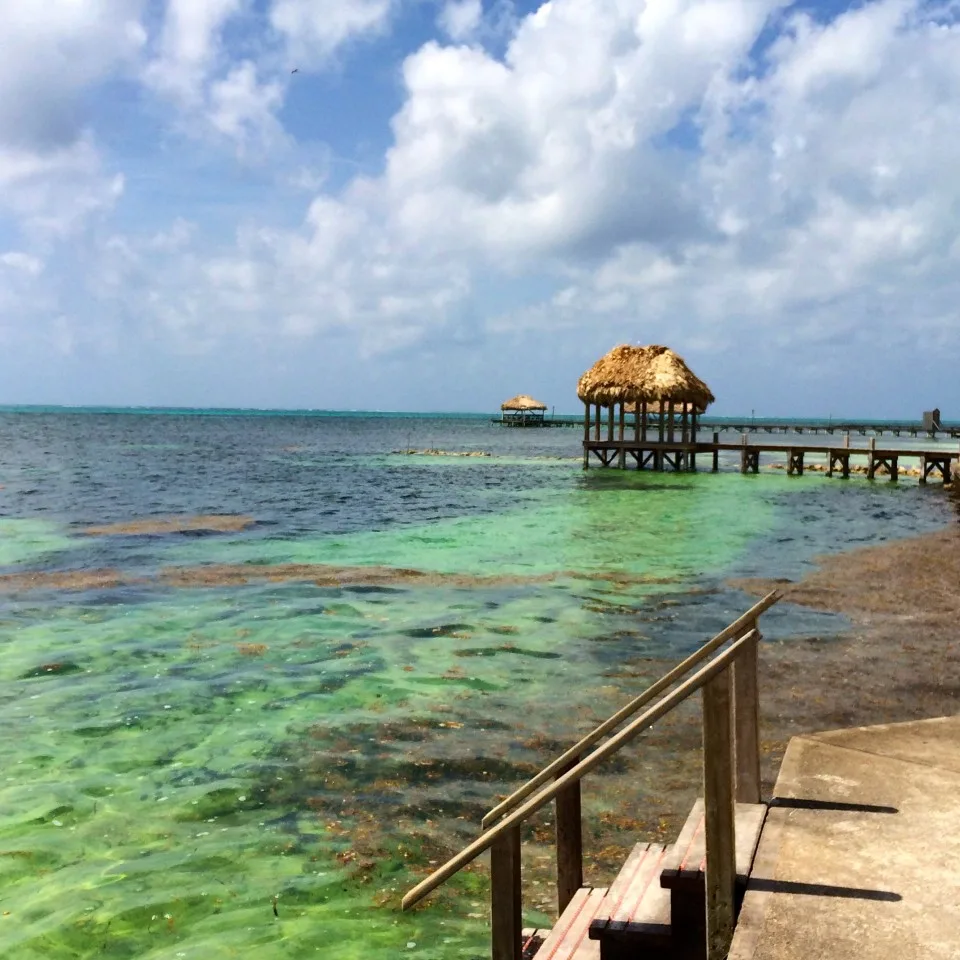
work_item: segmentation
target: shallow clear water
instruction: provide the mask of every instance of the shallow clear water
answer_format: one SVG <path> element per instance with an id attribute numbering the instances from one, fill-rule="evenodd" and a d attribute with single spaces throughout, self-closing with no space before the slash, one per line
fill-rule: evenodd
<path id="1" fill-rule="evenodd" d="M 580 470 L 577 430 L 504 430 L 480 418 L 131 415 L 0 412 L 0 574 L 114 571 L 95 582 L 2 581 L 0 610 L 0 955 L 6 957 L 476 957 L 488 951 L 483 871 L 464 872 L 420 912 L 398 914 L 397 897 L 448 851 L 475 835 L 482 812 L 551 754 L 542 744 L 563 741 L 637 692 L 618 665 L 648 658 L 681 656 L 752 602 L 724 584 L 731 576 L 799 577 L 817 554 L 918 532 L 950 522 L 948 502 L 935 486 L 726 473 L 680 476 Z M 247 515 L 255 521 L 243 532 L 92 536 L 86 527 L 161 516 L 214 513 Z M 765 634 L 776 638 L 837 630 L 843 619 L 782 606 L 765 618 Z M 428 448 L 492 453 L 484 458 L 405 456 L 391 451 Z M 341 578 L 311 576 L 310 563 L 343 568 Z"/>

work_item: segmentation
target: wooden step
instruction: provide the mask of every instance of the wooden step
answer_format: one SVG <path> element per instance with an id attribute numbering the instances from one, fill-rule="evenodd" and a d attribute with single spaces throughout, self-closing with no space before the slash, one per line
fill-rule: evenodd
<path id="1" fill-rule="evenodd" d="M 705 832 L 704 807 L 702 798 L 696 801 L 676 843 L 665 860 L 660 882 L 662 886 L 671 889 L 681 889 L 697 887 L 702 890 L 705 882 Z M 766 804 L 737 803 L 735 812 L 736 874 L 738 886 L 745 886 L 754 857 L 767 810 Z"/>
<path id="2" fill-rule="evenodd" d="M 666 857 L 660 879 L 661 886 L 670 891 L 670 920 L 672 933 L 673 955 L 677 960 L 706 960 L 705 857 L 704 802 L 700 798 L 695 804 L 675 844 Z M 737 803 L 735 813 L 735 856 L 736 870 L 735 909 L 739 912 L 767 811 L 766 805 Z"/>
<path id="3" fill-rule="evenodd" d="M 600 960 L 600 945 L 590 940 L 587 935 L 589 926 L 601 905 L 607 892 L 606 888 L 594 888 L 582 887 L 576 893 L 543 943 L 536 952 L 536 960 Z"/>
<path id="4" fill-rule="evenodd" d="M 549 928 L 542 929 L 536 928 L 524 928 L 521 933 L 521 960 L 532 960 L 540 948 L 551 932 Z"/>
<path id="5" fill-rule="evenodd" d="M 602 960 L 617 960 L 621 957 L 632 957 L 642 952 L 645 957 L 652 957 L 670 945 L 670 893 L 659 884 L 659 876 L 669 849 L 661 844 L 642 843 L 634 847 L 590 925 L 589 937 L 600 942 Z"/>

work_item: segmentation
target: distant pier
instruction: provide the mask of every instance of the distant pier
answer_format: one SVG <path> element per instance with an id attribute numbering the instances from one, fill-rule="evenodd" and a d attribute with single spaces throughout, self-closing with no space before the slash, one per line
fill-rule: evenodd
<path id="1" fill-rule="evenodd" d="M 698 432 L 775 434 L 816 435 L 899 436 L 960 439 L 960 425 L 938 425 L 930 427 L 916 421 L 809 421 L 803 422 L 766 420 L 768 419 L 719 420 L 715 418 L 701 418 L 698 422 Z M 491 422 L 505 426 L 560 427 L 583 427 L 583 415 L 558 415 L 544 418 L 536 422 L 515 423 L 492 417 Z"/>

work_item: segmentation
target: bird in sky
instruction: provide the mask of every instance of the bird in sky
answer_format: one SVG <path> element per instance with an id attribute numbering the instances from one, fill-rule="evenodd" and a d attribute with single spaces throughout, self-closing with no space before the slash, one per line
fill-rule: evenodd
<path id="1" fill-rule="evenodd" d="M 295 74 L 299 72 L 299 69 L 297 68 L 293 68 L 295 69 L 291 70 L 291 74 Z"/>

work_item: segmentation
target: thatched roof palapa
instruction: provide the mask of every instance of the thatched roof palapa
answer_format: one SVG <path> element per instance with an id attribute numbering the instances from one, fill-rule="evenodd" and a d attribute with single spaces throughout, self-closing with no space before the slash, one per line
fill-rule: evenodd
<path id="1" fill-rule="evenodd" d="M 540 402 L 529 396 L 520 394 L 510 399 L 501 404 L 501 410 L 508 411 L 522 411 L 539 410 L 544 411 L 547 409 L 547 405 Z"/>
<path id="2" fill-rule="evenodd" d="M 699 404 L 684 402 L 675 402 L 674 407 L 675 412 L 679 414 L 684 412 L 701 414 L 705 411 Z M 653 414 L 659 414 L 667 411 L 668 403 L 659 401 L 648 402 L 647 409 L 648 413 Z M 623 405 L 625 413 L 636 413 L 641 405 L 636 402 L 629 402 Z"/>
<path id="3" fill-rule="evenodd" d="M 620 345 L 614 348 L 591 367 L 579 380 L 577 394 L 582 401 L 606 406 L 617 403 L 639 403 L 645 401 L 649 404 L 657 402 L 692 403 L 702 412 L 715 399 L 707 385 L 693 374 L 683 359 L 671 350 L 661 345 L 639 346 Z"/>

